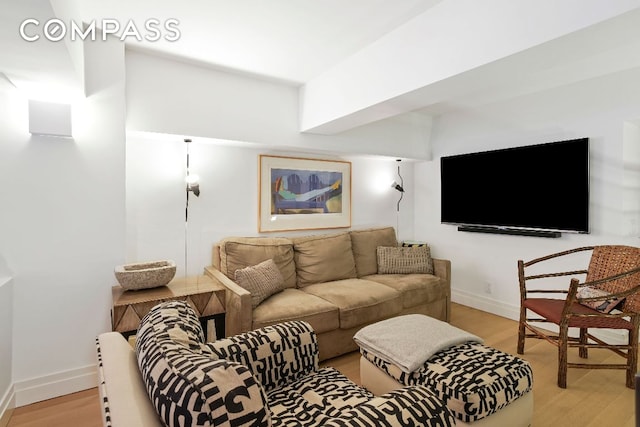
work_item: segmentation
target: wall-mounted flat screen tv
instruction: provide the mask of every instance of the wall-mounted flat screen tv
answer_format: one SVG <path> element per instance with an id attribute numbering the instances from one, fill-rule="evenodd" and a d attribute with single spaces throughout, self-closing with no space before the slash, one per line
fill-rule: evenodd
<path id="1" fill-rule="evenodd" d="M 584 233 L 589 233 L 589 145 L 588 138 L 577 139 L 489 151 L 441 157 L 441 223 L 484 228 L 488 230 L 532 230 Z"/>

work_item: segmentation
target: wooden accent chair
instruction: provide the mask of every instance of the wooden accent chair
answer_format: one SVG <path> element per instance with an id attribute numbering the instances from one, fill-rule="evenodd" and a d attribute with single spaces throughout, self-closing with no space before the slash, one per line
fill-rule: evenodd
<path id="1" fill-rule="evenodd" d="M 638 342 L 640 321 L 640 248 L 616 245 L 583 247 L 552 254 L 525 262 L 518 260 L 518 270 L 521 298 L 521 303 L 517 352 L 523 355 L 525 338 L 545 339 L 558 347 L 558 387 L 566 388 L 567 368 L 610 369 L 626 369 L 626 387 L 634 388 L 634 379 L 637 369 Z M 568 347 L 577 347 L 581 358 L 588 358 L 588 348 L 602 348 L 610 350 L 627 359 L 625 364 L 568 363 Z M 588 269 L 548 273 L 547 271 L 566 259 L 568 255 L 592 250 Z M 588 329 L 604 329 L 627 330 L 628 344 L 609 344 L 591 334 Z M 527 289 L 529 282 L 542 280 L 551 282 L 560 276 L 585 276 L 582 284 L 576 277 L 571 278 L 568 289 Z M 608 314 L 585 305 L 598 305 L 611 301 L 615 297 L 625 299 Z M 530 323 L 545 322 L 557 325 L 559 329 L 557 336 Z M 586 287 L 602 290 L 609 294 L 603 296 L 581 297 Z M 579 328 L 579 337 L 569 337 L 568 328 Z M 527 311 L 535 313 L 539 318 L 527 318 Z M 564 294 L 564 299 L 557 298 L 557 294 Z M 532 294 L 542 296 L 532 298 Z"/>

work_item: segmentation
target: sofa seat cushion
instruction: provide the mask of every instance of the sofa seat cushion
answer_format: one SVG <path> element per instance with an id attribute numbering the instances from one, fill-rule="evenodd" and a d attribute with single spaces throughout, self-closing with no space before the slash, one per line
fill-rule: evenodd
<path id="1" fill-rule="evenodd" d="M 346 279 L 306 286 L 303 291 L 321 298 L 331 303 L 339 308 L 340 329 L 346 329 L 370 323 L 396 315 L 402 310 L 402 300 L 399 292 L 386 285 L 362 279 Z"/>
<path id="2" fill-rule="evenodd" d="M 376 274 L 374 275 L 365 276 L 361 279 L 383 284 L 392 288 L 401 293 L 402 297 L 403 308 L 409 308 L 445 299 L 446 297 L 446 289 L 442 285 L 439 277 L 429 274 Z"/>
<path id="3" fill-rule="evenodd" d="M 339 328 L 339 312 L 338 307 L 323 299 L 298 289 L 291 289 L 289 288 L 268 298 L 253 310 L 253 329 L 293 320 L 301 320 L 309 323 L 313 328 L 316 333 L 320 333 L 333 330 Z"/>
<path id="4" fill-rule="evenodd" d="M 293 252 L 293 245 L 290 239 L 282 238 L 252 237 L 231 237 L 222 240 L 218 243 L 220 258 L 220 271 L 232 280 L 236 279 L 234 271 L 255 265 L 272 258 L 283 276 L 285 288 L 295 288 L 296 284 L 296 276 Z"/>

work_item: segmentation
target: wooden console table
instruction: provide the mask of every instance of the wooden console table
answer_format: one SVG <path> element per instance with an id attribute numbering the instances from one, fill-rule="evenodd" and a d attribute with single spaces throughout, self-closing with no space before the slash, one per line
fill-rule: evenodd
<path id="1" fill-rule="evenodd" d="M 186 301 L 195 311 L 201 322 L 206 340 L 208 338 L 207 321 L 214 319 L 217 338 L 225 337 L 225 287 L 216 283 L 208 276 L 196 276 L 184 278 L 174 278 L 168 285 L 156 288 L 130 291 L 125 291 L 120 285 L 112 286 L 112 293 L 113 304 L 112 313 L 112 330 L 122 333 L 126 337 L 135 334 L 141 319 L 156 305 L 161 302 L 179 300 Z"/>

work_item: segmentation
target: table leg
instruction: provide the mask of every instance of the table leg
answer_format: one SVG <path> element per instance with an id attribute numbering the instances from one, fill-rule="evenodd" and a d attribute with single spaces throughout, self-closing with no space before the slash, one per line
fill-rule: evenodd
<path id="1" fill-rule="evenodd" d="M 212 319 L 214 320 L 216 336 L 216 339 L 224 338 L 226 334 L 225 333 L 225 313 L 219 313 L 209 316 L 201 317 L 200 320 L 204 335 L 206 340 L 208 336 L 208 321 Z"/>

